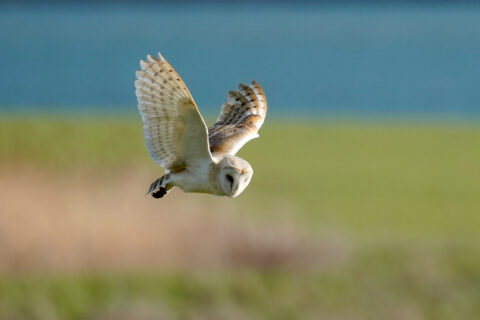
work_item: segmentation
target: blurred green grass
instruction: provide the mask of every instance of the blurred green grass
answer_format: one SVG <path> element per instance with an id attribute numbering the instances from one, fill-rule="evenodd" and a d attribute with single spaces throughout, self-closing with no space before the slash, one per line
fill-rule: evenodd
<path id="1" fill-rule="evenodd" d="M 253 180 L 243 195 L 232 201 L 254 217 L 269 220 L 284 215 L 312 232 L 331 230 L 352 239 L 353 253 L 346 261 L 325 270 L 255 270 L 196 273 L 159 270 L 155 272 L 109 273 L 69 275 L 65 274 L 0 275 L 0 318 L 13 319 L 387 319 L 475 319 L 480 317 L 480 253 L 478 227 L 480 223 L 480 127 L 476 124 L 437 124 L 344 122 L 290 122 L 270 120 L 261 131 L 261 138 L 249 143 L 238 153 L 251 163 L 255 171 Z M 12 167 L 26 165 L 62 173 L 82 169 L 113 172 L 135 165 L 158 170 L 146 153 L 140 123 L 136 118 L 100 118 L 4 117 L 0 121 L 0 166 Z"/>
<path id="2" fill-rule="evenodd" d="M 70 170 L 76 167 L 89 167 L 103 169 L 116 168 L 140 161 L 145 161 L 145 148 L 142 139 L 141 121 L 130 118 L 111 118 L 106 116 L 94 117 L 65 117 L 33 116 L 29 117 L 5 116 L 0 119 L 0 161 L 6 163 L 16 163 L 41 166 L 49 168 Z"/>
<path id="3" fill-rule="evenodd" d="M 433 319 L 476 319 L 480 314 L 480 272 L 479 248 L 467 251 L 453 247 L 437 247 L 432 251 L 422 247 L 407 251 L 405 247 L 392 248 L 380 248 L 360 252 L 350 262 L 336 268 L 319 272 L 306 272 L 265 270 L 260 272 L 170 273 L 97 274 L 41 276 L 31 275 L 0 277 L 0 316 L 4 319 L 207 319 Z"/>
<path id="4" fill-rule="evenodd" d="M 449 236 L 478 239 L 478 226 L 480 222 L 480 147 L 480 125 L 470 124 L 355 123 L 322 123 L 304 122 L 290 123 L 272 120 L 261 129 L 261 138 L 249 143 L 238 153 L 252 164 L 255 173 L 249 188 L 235 203 L 250 207 L 253 214 L 269 219 L 275 218 L 280 208 L 288 207 L 298 221 L 310 227 L 325 226 L 363 238 L 376 237 L 428 238 Z M 109 171 L 135 164 L 158 170 L 148 156 L 143 141 L 140 119 L 134 118 L 83 117 L 79 118 L 4 117 L 0 122 L 0 162 L 33 165 L 63 170 L 85 167 Z"/>

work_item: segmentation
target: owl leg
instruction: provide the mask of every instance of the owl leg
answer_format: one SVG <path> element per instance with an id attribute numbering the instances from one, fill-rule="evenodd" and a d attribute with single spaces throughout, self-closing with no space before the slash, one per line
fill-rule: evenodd
<path id="1" fill-rule="evenodd" d="M 168 193 L 168 191 L 173 187 L 170 183 L 169 185 L 170 175 L 166 174 L 152 183 L 147 193 L 152 195 L 152 197 L 157 198 L 161 198 Z"/>

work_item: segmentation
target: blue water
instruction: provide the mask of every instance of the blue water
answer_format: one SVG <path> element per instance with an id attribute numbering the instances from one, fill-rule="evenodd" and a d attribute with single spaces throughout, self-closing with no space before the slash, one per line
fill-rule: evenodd
<path id="1" fill-rule="evenodd" d="M 201 109 L 214 113 L 223 102 L 227 91 L 236 87 L 237 83 L 256 79 L 266 90 L 271 113 L 296 114 L 344 113 L 349 114 L 438 114 L 467 116 L 480 113 L 480 6 L 429 5 L 423 6 L 406 5 L 330 6 L 301 5 L 223 6 L 211 3 L 202 5 L 110 6 L 75 5 L 52 6 L 0 6 L 0 110 L 16 111 L 24 109 L 74 111 L 102 110 L 124 112 L 135 110 L 134 75 L 139 59 L 150 53 L 162 52 L 183 78 Z"/>

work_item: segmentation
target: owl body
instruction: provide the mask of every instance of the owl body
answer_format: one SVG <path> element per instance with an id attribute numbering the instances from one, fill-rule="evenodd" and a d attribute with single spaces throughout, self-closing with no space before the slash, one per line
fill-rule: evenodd
<path id="1" fill-rule="evenodd" d="M 147 55 L 147 61 L 140 61 L 141 70 L 137 71 L 135 85 L 139 111 L 144 124 L 143 128 L 148 152 L 153 160 L 166 170 L 166 174 L 152 183 L 147 193 L 157 198 L 163 197 L 170 189 L 176 186 L 187 192 L 206 193 L 234 198 L 241 194 L 249 184 L 254 170 L 247 161 L 236 156 L 235 153 L 248 141 L 258 137 L 258 131 L 263 124 L 267 109 L 266 97 L 260 85 L 254 81 L 248 86 L 240 84 L 237 91 L 230 91 L 227 96 L 227 102 L 223 104 L 218 118 L 212 126 L 208 128 L 187 88 L 179 76 L 165 59 L 159 54 L 157 59 Z"/>
<path id="2" fill-rule="evenodd" d="M 169 189 L 175 185 L 185 192 L 198 193 L 207 193 L 222 196 L 236 197 L 246 188 L 253 174 L 253 170 L 248 162 L 236 156 L 222 156 L 220 157 L 213 157 L 212 161 L 208 162 L 203 160 L 194 161 L 188 165 L 185 169 L 175 173 L 171 172 L 166 175 L 168 180 L 163 181 L 163 186 Z"/>
<path id="3" fill-rule="evenodd" d="M 213 161 L 208 161 L 201 159 L 196 161 L 192 161 L 186 169 L 176 173 L 170 173 L 172 183 L 181 189 L 186 192 L 203 193 L 208 193 L 220 195 L 220 191 L 217 186 L 216 181 L 217 164 Z"/>

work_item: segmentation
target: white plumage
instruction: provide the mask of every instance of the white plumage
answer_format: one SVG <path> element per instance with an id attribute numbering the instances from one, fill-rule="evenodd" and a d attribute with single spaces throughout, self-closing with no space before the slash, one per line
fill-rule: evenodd
<path id="1" fill-rule="evenodd" d="M 227 101 L 222 107 L 220 115 L 214 125 L 208 129 L 191 95 L 180 77 L 163 57 L 158 53 L 158 60 L 148 55 L 146 61 L 140 61 L 141 70 L 137 71 L 135 84 L 139 110 L 142 120 L 147 149 L 152 159 L 166 170 L 166 174 L 152 183 L 148 192 L 157 198 L 162 197 L 175 185 L 187 192 L 199 192 L 236 197 L 244 190 L 250 181 L 253 171 L 248 162 L 234 155 L 248 140 L 258 137 L 258 131 L 263 123 L 267 109 L 267 104 L 263 89 L 253 80 L 251 86 L 240 84 L 238 91 L 230 91 L 227 96 Z"/>

